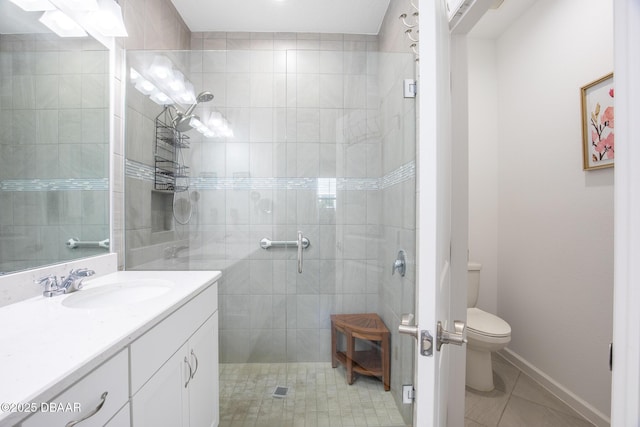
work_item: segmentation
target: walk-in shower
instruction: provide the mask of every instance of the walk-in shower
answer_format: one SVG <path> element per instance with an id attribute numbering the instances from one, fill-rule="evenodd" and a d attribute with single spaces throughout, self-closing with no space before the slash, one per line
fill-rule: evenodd
<path id="1" fill-rule="evenodd" d="M 190 145 L 182 151 L 190 170 L 190 190 L 197 194 L 197 208 L 186 225 L 172 220 L 171 193 L 153 190 L 153 122 L 163 107 L 129 86 L 127 91 L 126 190 L 126 269 L 222 270 L 219 283 L 221 403 L 221 425 L 287 425 L 301 419 L 331 425 L 410 425 L 411 405 L 402 405 L 402 385 L 413 381 L 413 340 L 399 337 L 395 331 L 402 313 L 413 311 L 415 290 L 415 99 L 403 98 L 403 79 L 416 77 L 414 55 L 376 52 L 375 37 L 335 36 L 327 50 L 283 50 L 291 44 L 274 42 L 269 50 L 180 51 L 164 52 L 198 90 L 209 90 L 216 98 L 199 100 L 182 115 L 225 117 L 234 134 L 209 136 L 189 131 Z M 359 376 L 350 387 L 346 382 L 344 367 L 331 368 L 331 314 L 377 313 L 391 331 L 391 391 L 385 392 L 381 380 Z M 296 244 L 262 250 L 260 241 L 294 241 L 300 230 L 311 243 L 304 251 L 304 269 L 299 274 Z M 392 275 L 391 267 L 400 248 L 407 252 L 406 276 Z M 152 58 L 159 52 L 127 51 L 129 63 L 142 63 L 144 56 Z M 277 386 L 289 388 L 285 398 L 273 397 Z"/>

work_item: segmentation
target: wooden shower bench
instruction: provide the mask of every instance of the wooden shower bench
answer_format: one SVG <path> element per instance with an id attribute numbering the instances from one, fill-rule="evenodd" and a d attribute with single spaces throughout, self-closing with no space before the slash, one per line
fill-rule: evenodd
<path id="1" fill-rule="evenodd" d="M 363 375 L 380 377 L 383 383 L 385 392 L 390 390 L 390 370 L 389 331 L 380 317 L 374 313 L 366 313 L 362 314 L 345 314 L 331 315 L 332 355 L 332 367 L 336 368 L 339 363 L 346 367 L 347 375 L 347 381 L 349 385 L 353 384 L 355 372 Z M 380 342 L 379 346 L 374 345 L 370 350 L 355 351 L 355 339 L 365 340 L 371 342 Z M 346 336 L 347 351 L 338 351 L 337 346 L 338 331 Z"/>

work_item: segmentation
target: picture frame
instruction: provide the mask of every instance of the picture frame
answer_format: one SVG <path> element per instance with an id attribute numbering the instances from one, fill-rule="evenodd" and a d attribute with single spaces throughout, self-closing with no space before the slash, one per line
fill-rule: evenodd
<path id="1" fill-rule="evenodd" d="M 583 167 L 584 171 L 613 167 L 615 159 L 614 128 L 614 85 L 613 72 L 586 85 L 581 88 L 581 101 L 583 148 Z"/>

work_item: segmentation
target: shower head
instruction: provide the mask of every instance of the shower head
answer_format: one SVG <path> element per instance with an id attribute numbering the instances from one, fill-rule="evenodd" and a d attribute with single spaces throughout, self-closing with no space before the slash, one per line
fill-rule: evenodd
<path id="1" fill-rule="evenodd" d="M 189 107 L 184 114 L 186 116 L 192 115 L 191 114 L 195 108 L 199 103 L 207 102 L 211 101 L 214 97 L 214 96 L 211 92 L 205 91 L 206 92 L 201 92 L 196 98 L 196 102 Z"/>
<path id="2" fill-rule="evenodd" d="M 214 96 L 211 92 L 207 91 L 200 93 L 196 99 L 197 103 L 208 102 L 212 100 L 213 100 Z"/>
<path id="3" fill-rule="evenodd" d="M 187 116 L 180 112 L 179 111 L 177 116 L 174 120 L 174 128 L 179 132 L 187 132 L 193 128 L 190 123 L 191 119 L 199 119 L 198 115 L 192 114 Z"/>
<path id="4" fill-rule="evenodd" d="M 173 121 L 174 128 L 180 132 L 185 132 L 190 130 L 193 128 L 190 123 L 191 119 L 195 119 L 199 120 L 199 117 L 193 113 L 194 110 L 199 103 L 208 102 L 212 100 L 215 96 L 210 92 L 206 91 L 200 93 L 196 98 L 196 102 L 189 107 L 184 113 L 178 111 L 176 116 Z"/>

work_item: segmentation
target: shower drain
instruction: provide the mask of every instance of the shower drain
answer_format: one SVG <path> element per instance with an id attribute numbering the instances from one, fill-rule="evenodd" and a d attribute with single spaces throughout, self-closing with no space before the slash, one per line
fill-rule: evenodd
<path id="1" fill-rule="evenodd" d="M 285 398 L 287 394 L 288 390 L 288 387 L 276 386 L 276 387 L 272 395 L 273 397 L 278 398 Z"/>

